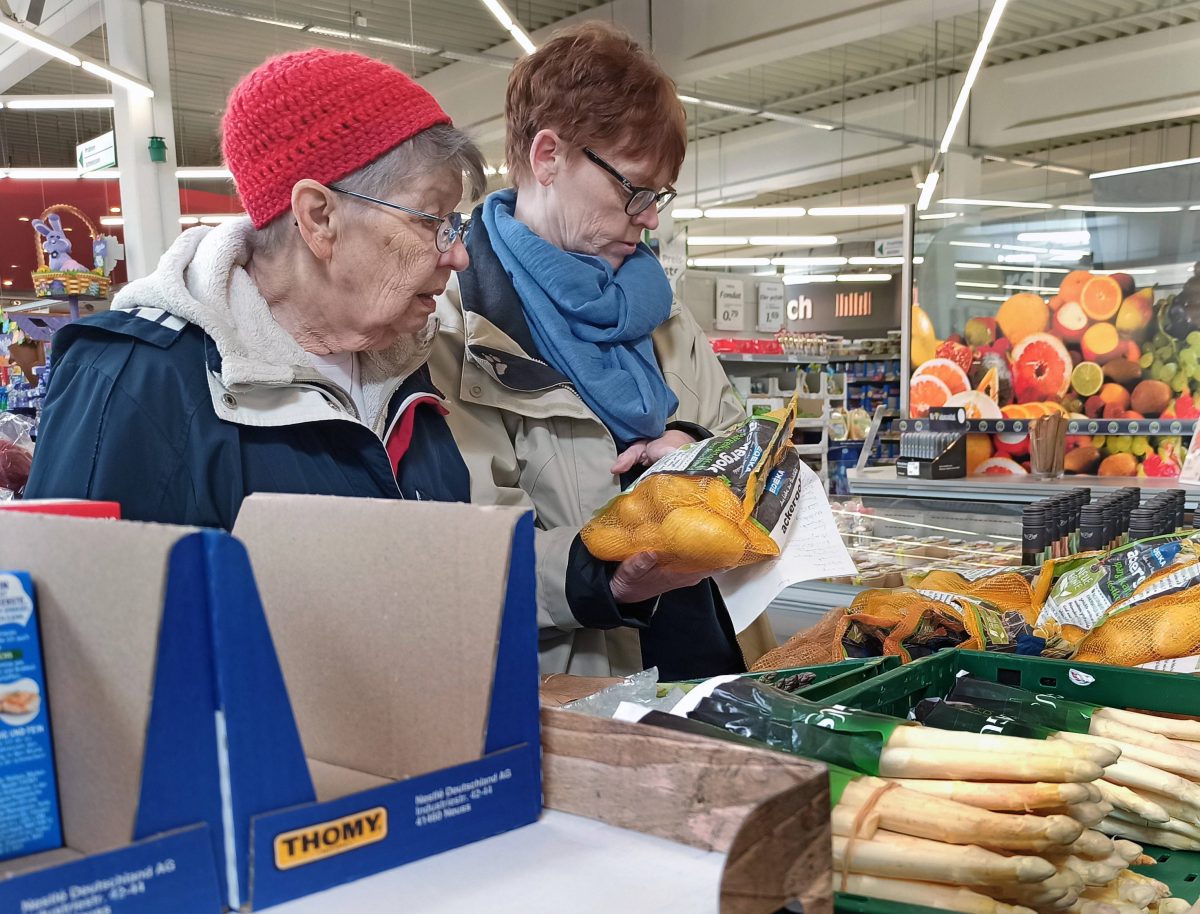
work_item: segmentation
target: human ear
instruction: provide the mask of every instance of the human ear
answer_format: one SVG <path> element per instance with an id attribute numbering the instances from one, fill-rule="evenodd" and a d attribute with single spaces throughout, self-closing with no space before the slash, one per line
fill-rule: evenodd
<path id="1" fill-rule="evenodd" d="M 341 224 L 339 202 L 331 190 L 318 182 L 310 179 L 304 179 L 293 185 L 291 201 L 292 216 L 306 245 L 317 259 L 328 260 L 332 255 L 333 244 Z"/>
<path id="2" fill-rule="evenodd" d="M 550 185 L 564 165 L 568 148 L 566 143 L 553 130 L 543 129 L 536 134 L 530 145 L 529 160 L 531 171 L 535 179 L 544 186 Z"/>

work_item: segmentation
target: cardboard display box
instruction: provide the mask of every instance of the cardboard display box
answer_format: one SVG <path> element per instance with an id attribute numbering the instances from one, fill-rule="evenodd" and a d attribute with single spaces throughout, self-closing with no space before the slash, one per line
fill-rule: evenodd
<path id="1" fill-rule="evenodd" d="M 251 890 L 254 907 L 273 904 L 534 822 L 541 807 L 533 515 L 520 509 L 311 496 L 255 495 L 244 503 L 234 533 L 249 549 L 319 802 L 253 817 Z M 346 834 L 362 843 L 351 853 L 336 853 Z"/>
<path id="2" fill-rule="evenodd" d="M 39 593 L 66 849 L 0 864 L 0 910 L 54 914 L 54 899 L 74 886 L 104 892 L 113 914 L 263 908 L 536 820 L 540 805 L 532 517 L 516 509 L 272 495 L 246 501 L 238 531 L 250 545 L 263 596 L 261 603 L 244 546 L 226 534 L 159 525 L 0 513 L 6 566 L 31 572 Z"/>

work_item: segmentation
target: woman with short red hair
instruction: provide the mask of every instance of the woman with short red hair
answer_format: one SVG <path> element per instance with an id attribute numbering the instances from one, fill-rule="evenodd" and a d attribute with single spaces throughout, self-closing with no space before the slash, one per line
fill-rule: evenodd
<path id="1" fill-rule="evenodd" d="M 507 157 L 513 188 L 494 193 L 475 211 L 468 243 L 471 264 L 438 304 L 441 327 L 430 364 L 435 381 L 453 403 L 448 421 L 472 474 L 472 502 L 531 507 L 538 523 L 538 614 L 542 671 L 617 676 L 655 665 L 666 680 L 744 671 L 772 643 L 764 618 L 738 637 L 711 578 L 660 569 L 652 552 L 619 563 L 604 563 L 591 556 L 578 536 L 581 526 L 643 468 L 685 443 L 728 428 L 745 415 L 697 323 L 676 301 L 658 259 L 641 241 L 670 202 L 687 147 L 685 115 L 672 80 L 625 32 L 601 21 L 561 31 L 514 67 L 506 93 Z"/>

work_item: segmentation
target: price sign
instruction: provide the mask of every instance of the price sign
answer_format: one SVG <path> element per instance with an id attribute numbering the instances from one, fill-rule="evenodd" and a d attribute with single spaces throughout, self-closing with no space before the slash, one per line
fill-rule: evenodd
<path id="1" fill-rule="evenodd" d="M 716 305 L 715 326 L 716 330 L 733 331 L 744 331 L 744 286 L 743 281 L 739 279 L 721 278 L 716 280 Z"/>
<path id="2" fill-rule="evenodd" d="M 784 316 L 786 297 L 786 292 L 784 283 L 770 281 L 757 283 L 758 311 L 757 328 L 758 332 L 776 332 L 782 329 Z"/>

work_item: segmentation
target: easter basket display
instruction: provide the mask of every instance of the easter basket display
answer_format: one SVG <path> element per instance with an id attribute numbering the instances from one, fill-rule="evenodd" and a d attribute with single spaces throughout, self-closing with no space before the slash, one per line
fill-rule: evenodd
<path id="1" fill-rule="evenodd" d="M 32 225 L 37 233 L 38 268 L 31 274 L 36 295 L 41 298 L 68 296 L 107 298 L 112 282 L 106 272 L 104 248 L 108 237 L 101 235 L 96 225 L 78 208 L 65 204 L 56 204 L 48 207 L 38 219 L 33 220 Z M 97 263 L 96 268 L 90 268 L 71 257 L 72 246 L 61 224 L 59 212 L 69 213 L 85 225 L 91 236 L 93 253 Z"/>

